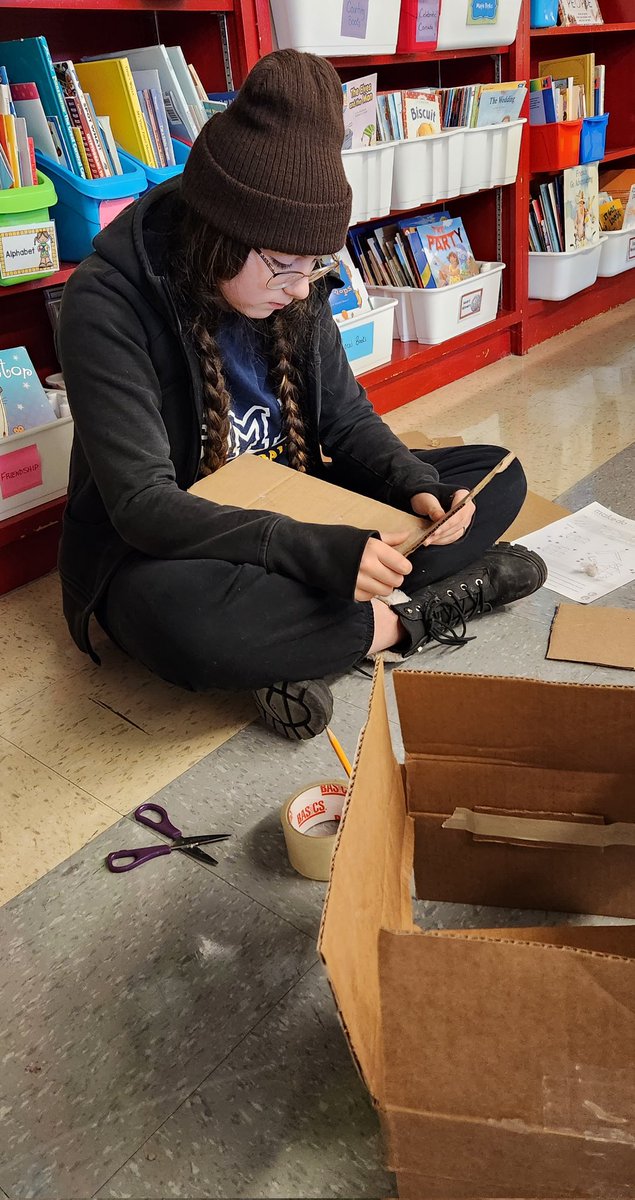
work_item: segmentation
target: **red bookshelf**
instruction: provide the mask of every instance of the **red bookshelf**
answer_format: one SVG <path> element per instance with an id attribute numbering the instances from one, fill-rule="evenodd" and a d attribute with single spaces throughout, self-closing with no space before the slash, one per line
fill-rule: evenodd
<path id="1" fill-rule="evenodd" d="M 529 126 L 524 127 L 517 183 L 450 200 L 452 211 L 464 217 L 477 257 L 490 261 L 500 256 L 505 263 L 501 310 L 494 322 L 435 347 L 394 341 L 391 362 L 362 377 L 376 410 L 384 413 L 512 353 L 522 354 L 538 343 L 635 297 L 635 270 L 611 279 L 600 279 L 595 286 L 560 304 L 528 300 Z M 45 34 L 54 55 L 70 58 L 155 41 L 180 44 L 209 90 L 224 90 L 228 83 L 221 31 L 226 28 L 233 87 L 239 85 L 258 58 L 273 49 L 268 0 L 0 0 L 2 38 Z M 606 63 L 606 110 L 610 112 L 605 163 L 635 164 L 635 107 L 632 103 L 632 77 L 635 70 L 635 0 L 599 0 L 606 23 L 602 26 L 529 30 L 529 0 L 523 2 L 517 38 L 513 46 L 332 59 L 343 81 L 377 68 L 380 88 L 394 88 L 522 78 L 536 74 L 539 59 L 594 49 L 597 61 Z M 56 501 L 0 523 L 0 594 L 54 567 L 63 501 Z M 59 273 L 46 279 L 0 290 L 0 348 L 26 344 L 42 377 L 57 369 L 52 336 L 40 289 L 66 281 L 74 267 L 64 263 Z"/>

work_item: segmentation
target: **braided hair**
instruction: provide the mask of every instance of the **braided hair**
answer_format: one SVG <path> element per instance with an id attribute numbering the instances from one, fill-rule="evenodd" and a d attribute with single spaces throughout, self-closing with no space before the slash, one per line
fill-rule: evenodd
<path id="1" fill-rule="evenodd" d="M 221 292 L 219 283 L 233 279 L 244 266 L 251 248 L 218 233 L 183 203 L 183 211 L 169 253 L 169 271 L 176 302 L 199 358 L 203 387 L 203 445 L 200 474 L 209 475 L 225 463 L 229 446 L 231 397 L 226 383 L 216 332 L 223 314 L 232 311 Z M 265 343 L 269 371 L 268 376 L 281 405 L 282 426 L 287 439 L 287 456 L 290 467 L 301 472 L 307 472 L 310 464 L 303 411 L 304 382 L 297 365 L 297 348 L 305 344 L 311 325 L 310 314 L 314 304 L 310 298 L 306 301 L 295 301 L 284 310 L 262 322 L 266 330 Z"/>

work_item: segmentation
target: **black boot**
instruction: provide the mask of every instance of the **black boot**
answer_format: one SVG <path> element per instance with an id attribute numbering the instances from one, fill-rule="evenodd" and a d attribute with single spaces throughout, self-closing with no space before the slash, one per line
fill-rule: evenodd
<path id="1" fill-rule="evenodd" d="M 333 709 L 333 697 L 327 684 L 322 679 L 296 682 L 281 682 L 252 691 L 261 718 L 265 724 L 279 734 L 291 740 L 307 740 L 323 732 L 331 720 Z"/>
<path id="2" fill-rule="evenodd" d="M 518 545 L 500 542 L 483 554 L 482 559 L 457 574 L 417 591 L 409 602 L 390 605 L 399 617 L 405 632 L 405 639 L 395 648 L 406 657 L 423 650 L 424 646 L 434 641 L 440 644 L 461 645 L 472 639 L 466 635 L 466 621 L 531 594 L 544 585 L 547 577 L 546 565 L 539 555 Z"/>

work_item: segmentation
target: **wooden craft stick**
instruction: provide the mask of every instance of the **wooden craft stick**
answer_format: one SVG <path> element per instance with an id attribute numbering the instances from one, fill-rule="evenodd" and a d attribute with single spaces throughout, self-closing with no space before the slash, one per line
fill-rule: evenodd
<path id="1" fill-rule="evenodd" d="M 426 543 L 431 534 L 481 492 L 491 481 L 496 475 L 504 471 L 516 457 L 515 452 L 510 452 L 473 487 L 464 498 L 455 505 L 439 519 L 431 523 L 429 527 L 422 531 L 421 537 L 408 553 Z"/>

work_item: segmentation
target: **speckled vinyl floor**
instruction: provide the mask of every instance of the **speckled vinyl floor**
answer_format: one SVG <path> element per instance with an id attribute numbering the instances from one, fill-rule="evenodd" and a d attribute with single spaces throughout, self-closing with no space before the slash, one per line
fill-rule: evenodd
<path id="1" fill-rule="evenodd" d="M 249 723 L 253 712 L 244 697 L 189 697 L 154 680 L 107 648 L 102 670 L 87 664 L 68 643 L 58 613 L 57 582 L 53 575 L 0 601 L 3 668 L 0 708 L 0 783 L 2 787 L 0 950 L 0 1200 L 49 1200 L 201 1198 L 366 1200 L 394 1195 L 394 1180 L 383 1168 L 379 1125 L 346 1047 L 314 947 L 325 886 L 296 876 L 287 862 L 278 816 L 280 803 L 304 782 L 334 775 L 338 768 L 326 738 L 292 747 Z M 415 429 L 513 445 L 527 466 L 531 489 L 576 509 L 594 498 L 635 519 L 634 303 L 536 349 L 526 359 L 509 359 L 388 416 L 396 430 Z M 416 666 L 632 685 L 629 672 L 543 660 L 556 595 L 545 591 L 478 623 L 476 640 L 458 652 L 434 648 Z M 232 830 L 215 869 L 174 853 L 121 877 L 106 872 L 103 858 L 112 849 L 149 844 L 156 836 L 129 819 L 132 808 L 149 796 L 156 796 L 185 831 Z M 336 682 L 334 728 L 352 756 L 367 704 L 370 680 L 356 672 Z M 556 914 L 495 913 L 416 903 L 419 924 L 552 923 Z M 635 607 L 635 584 L 603 600 L 610 606 Z M 389 681 L 390 715 L 397 720 Z"/>

